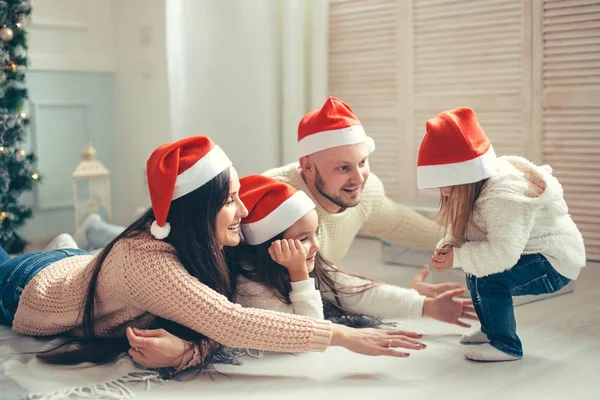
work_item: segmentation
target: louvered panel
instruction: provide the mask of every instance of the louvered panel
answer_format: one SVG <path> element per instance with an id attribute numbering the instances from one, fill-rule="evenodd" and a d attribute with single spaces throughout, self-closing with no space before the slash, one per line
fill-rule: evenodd
<path id="1" fill-rule="evenodd" d="M 397 35 L 398 25 L 397 0 L 357 0 L 329 2 L 329 93 L 349 103 L 360 119 L 367 132 L 376 142 L 376 150 L 370 158 L 371 169 L 382 179 L 389 197 L 396 199 L 401 197 L 399 178 L 400 162 L 399 164 L 400 145 L 398 129 L 398 92 L 397 85 L 398 63 Z"/>
<path id="2" fill-rule="evenodd" d="M 365 108 L 358 107 L 354 107 L 355 112 L 359 115 L 367 115 L 367 117 L 361 117 L 361 121 L 367 133 L 376 140 L 376 151 L 371 155 L 370 160 L 371 170 L 381 179 L 385 186 L 387 195 L 392 198 L 399 198 L 401 194 L 398 168 L 392 167 L 397 161 L 401 143 L 398 139 L 398 134 L 396 130 L 397 121 L 394 117 L 395 113 L 390 113 L 384 116 L 379 112 Z"/>
<path id="3" fill-rule="evenodd" d="M 500 0 L 486 1 L 475 0 L 458 2 L 430 2 L 423 0 L 415 0 L 413 13 L 414 29 L 414 95 L 451 94 L 520 94 L 522 90 L 522 75 L 521 34 L 522 3 L 518 0 L 504 1 Z"/>
<path id="4" fill-rule="evenodd" d="M 522 27 L 522 2 L 518 0 L 495 0 L 445 1 L 413 0 L 414 76 L 414 93 L 420 108 L 416 108 L 414 114 L 414 166 L 419 146 L 425 133 L 425 122 L 443 110 L 463 106 L 470 106 L 476 110 L 480 122 L 491 140 L 498 154 L 524 154 L 522 110 L 514 106 L 498 109 L 492 105 L 507 97 L 517 99 L 512 103 L 519 104 L 523 91 L 523 73 L 524 65 L 522 53 L 523 32 Z M 439 190 L 427 190 L 416 193 L 419 198 L 438 198 Z M 457 99 L 469 97 L 473 103 L 463 104 Z M 416 187 L 416 173 L 413 181 Z"/>
<path id="5" fill-rule="evenodd" d="M 547 105 L 543 111 L 543 160 L 554 168 L 554 174 L 561 182 L 569 209 L 584 238 L 589 259 L 600 260 L 600 107 L 595 99 L 600 98 L 600 0 L 579 0 L 557 1 L 544 0 L 541 25 L 543 42 L 542 63 L 542 102 Z"/>
<path id="6" fill-rule="evenodd" d="M 600 221 L 600 207 L 598 206 L 600 197 L 600 108 L 595 107 L 585 108 L 572 108 L 565 104 L 565 108 L 544 110 L 544 125 L 543 154 L 544 162 L 554 167 L 554 174 L 562 184 L 566 200 L 573 218 L 584 236 L 589 259 L 600 259 L 600 225 L 588 222 L 593 221 Z M 598 245 L 593 245 L 595 240 Z"/>

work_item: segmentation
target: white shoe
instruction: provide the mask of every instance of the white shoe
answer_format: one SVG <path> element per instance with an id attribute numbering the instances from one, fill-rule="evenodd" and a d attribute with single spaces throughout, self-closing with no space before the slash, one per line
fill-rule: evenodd
<path id="1" fill-rule="evenodd" d="M 54 238 L 44 249 L 44 251 L 48 251 L 60 249 L 77 249 L 79 248 L 77 244 L 71 235 L 66 233 L 61 233 Z"/>
<path id="2" fill-rule="evenodd" d="M 488 343 L 489 341 L 487 335 L 482 332 L 480 328 L 479 330 L 466 334 L 463 335 L 460 339 L 460 343 L 463 344 L 477 344 Z"/>
<path id="3" fill-rule="evenodd" d="M 94 222 L 102 219 L 100 215 L 96 213 L 94 213 L 87 216 L 81 224 L 73 236 L 74 240 L 79 248 L 85 250 L 90 250 L 90 245 L 87 239 L 87 229 L 90 224 Z"/>
<path id="4" fill-rule="evenodd" d="M 492 362 L 501 361 L 513 361 L 518 360 L 522 357 L 513 356 L 503 352 L 497 349 L 488 343 L 489 344 L 484 344 L 474 347 L 470 350 L 464 353 L 465 358 L 476 361 Z"/>

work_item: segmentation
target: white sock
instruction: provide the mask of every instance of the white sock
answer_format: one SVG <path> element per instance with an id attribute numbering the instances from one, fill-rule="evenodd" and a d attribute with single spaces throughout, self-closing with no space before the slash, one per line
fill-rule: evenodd
<path id="1" fill-rule="evenodd" d="M 479 328 L 479 330 L 466 334 L 463 335 L 460 339 L 460 343 L 463 344 L 477 344 L 486 343 L 490 342 L 486 334 L 484 334 Z"/>
<path id="2" fill-rule="evenodd" d="M 84 219 L 80 225 L 79 229 L 74 233 L 73 237 L 78 247 L 79 248 L 85 250 L 90 250 L 90 245 L 87 239 L 87 229 L 90 224 L 98 220 L 101 220 L 101 215 L 94 213 L 89 215 Z"/>
<path id="3" fill-rule="evenodd" d="M 464 353 L 464 356 L 468 359 L 476 361 L 485 361 L 489 362 L 498 361 L 509 361 L 518 360 L 522 357 L 513 356 L 503 352 L 497 349 L 488 343 L 487 343 L 472 348 Z"/>
<path id="4" fill-rule="evenodd" d="M 44 249 L 44 251 L 48 251 L 60 249 L 78 249 L 77 243 L 75 241 L 72 236 L 66 233 L 61 233 L 54 238 Z"/>

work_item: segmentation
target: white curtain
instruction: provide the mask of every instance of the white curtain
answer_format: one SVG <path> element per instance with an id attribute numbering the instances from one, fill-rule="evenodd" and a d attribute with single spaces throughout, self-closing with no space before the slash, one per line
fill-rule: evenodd
<path id="1" fill-rule="evenodd" d="M 309 110 L 320 106 L 327 95 L 327 0 L 167 0 L 167 52 L 172 130 L 175 139 L 196 134 L 204 134 L 214 139 L 228 154 L 241 175 L 256 173 L 296 159 L 296 130 L 299 119 Z"/>

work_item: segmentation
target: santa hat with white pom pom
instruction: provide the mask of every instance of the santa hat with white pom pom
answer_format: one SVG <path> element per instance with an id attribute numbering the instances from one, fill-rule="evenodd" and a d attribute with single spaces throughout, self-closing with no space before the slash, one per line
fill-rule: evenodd
<path id="1" fill-rule="evenodd" d="M 230 160 L 220 147 L 216 145 L 211 139 L 205 136 L 193 136 L 171 143 L 163 144 L 154 151 L 146 163 L 147 174 L 150 197 L 155 219 L 151 227 L 151 234 L 158 239 L 164 239 L 170 234 L 170 225 L 167 221 L 171 202 L 190 193 L 207 183 L 232 165 Z"/>

